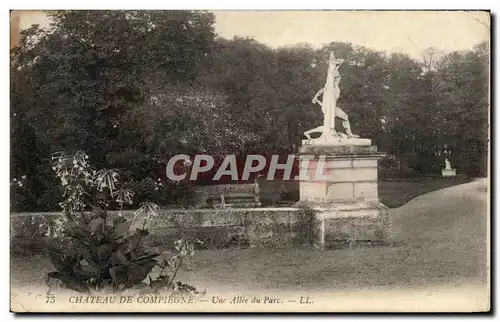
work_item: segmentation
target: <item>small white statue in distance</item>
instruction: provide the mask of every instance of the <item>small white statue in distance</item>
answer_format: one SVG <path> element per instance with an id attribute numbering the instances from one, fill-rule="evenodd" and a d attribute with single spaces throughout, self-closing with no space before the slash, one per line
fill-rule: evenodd
<path id="1" fill-rule="evenodd" d="M 442 169 L 442 176 L 445 177 L 452 177 L 456 176 L 456 169 L 452 169 L 450 161 L 446 158 L 445 159 L 445 167 L 446 168 Z"/>
<path id="2" fill-rule="evenodd" d="M 451 170 L 452 168 L 451 169 L 451 164 L 447 158 L 445 160 L 445 169 L 447 170 Z"/>
<path id="3" fill-rule="evenodd" d="M 312 104 L 316 103 L 322 107 L 322 111 L 326 118 L 327 112 L 326 108 L 331 108 L 331 134 L 336 137 L 359 138 L 359 136 L 352 133 L 348 116 L 344 111 L 337 106 L 337 101 L 340 95 L 340 90 L 339 85 L 341 78 L 338 68 L 345 61 L 342 59 L 337 59 L 333 61 L 333 67 L 328 69 L 334 74 L 327 78 L 327 82 L 324 87 L 319 90 L 312 99 Z M 330 106 L 325 107 L 324 100 L 322 101 L 318 100 L 318 97 L 324 93 L 327 87 L 331 87 L 333 94 L 333 99 Z M 336 117 L 340 118 L 346 134 L 335 131 L 335 119 Z M 304 135 L 309 139 L 311 139 L 310 134 L 324 131 L 324 125 L 304 132 Z M 329 80 L 333 80 L 333 82 L 329 84 Z M 332 64 L 331 60 L 329 64 Z"/>

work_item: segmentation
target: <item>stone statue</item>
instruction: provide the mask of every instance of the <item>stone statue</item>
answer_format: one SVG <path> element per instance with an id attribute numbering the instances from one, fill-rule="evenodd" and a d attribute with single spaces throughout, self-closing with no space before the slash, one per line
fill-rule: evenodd
<path id="1" fill-rule="evenodd" d="M 324 125 L 304 132 L 304 135 L 309 139 L 311 139 L 310 134 L 321 132 L 324 136 L 326 132 L 330 132 L 330 135 L 337 137 L 358 138 L 359 136 L 352 133 L 348 116 L 344 111 L 337 106 L 337 101 L 340 95 L 340 90 L 339 85 L 341 78 L 339 71 L 339 67 L 345 61 L 342 59 L 334 59 L 332 51 L 330 54 L 329 66 L 327 80 L 325 87 L 319 90 L 312 99 L 312 104 L 316 103 L 321 106 L 325 119 Z M 335 120 L 336 116 L 342 120 L 342 126 L 344 127 L 345 133 L 337 132 L 335 128 Z M 329 123 L 330 131 L 325 131 L 325 125 Z M 321 101 L 317 98 L 323 94 L 323 100 Z M 328 97 L 324 92 L 329 91 Z"/>
<path id="2" fill-rule="evenodd" d="M 452 169 L 450 161 L 446 158 L 445 159 L 445 167 L 446 168 L 442 169 L 442 176 L 445 177 L 452 177 L 456 176 L 456 169 Z"/>
<path id="3" fill-rule="evenodd" d="M 451 170 L 452 168 L 451 169 L 451 164 L 447 158 L 445 160 L 445 169 L 447 170 Z"/>

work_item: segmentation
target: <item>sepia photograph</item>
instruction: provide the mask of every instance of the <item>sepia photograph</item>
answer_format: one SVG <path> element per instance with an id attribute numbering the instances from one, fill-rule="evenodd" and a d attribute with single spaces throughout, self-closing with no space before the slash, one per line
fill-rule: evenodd
<path id="1" fill-rule="evenodd" d="M 432 10 L 183 10 L 10 10 L 10 215 L 10 311 L 15 313 L 152 312 L 336 312 L 340 313 L 489 312 L 491 308 L 490 243 L 491 119 L 491 11 Z"/>

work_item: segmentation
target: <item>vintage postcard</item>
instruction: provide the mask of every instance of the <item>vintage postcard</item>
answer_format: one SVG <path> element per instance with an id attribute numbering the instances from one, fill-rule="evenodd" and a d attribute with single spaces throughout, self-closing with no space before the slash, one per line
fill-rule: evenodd
<path id="1" fill-rule="evenodd" d="M 490 310 L 490 11 L 272 11 L 104 10 L 29 11 L 13 10 L 10 14 L 11 30 L 10 61 L 10 309 L 15 313 L 34 312 L 486 312 Z"/>

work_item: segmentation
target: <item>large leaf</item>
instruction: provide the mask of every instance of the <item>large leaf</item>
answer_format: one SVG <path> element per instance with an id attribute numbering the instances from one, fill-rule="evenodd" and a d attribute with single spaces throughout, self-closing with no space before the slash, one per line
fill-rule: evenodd
<path id="1" fill-rule="evenodd" d="M 154 259 L 156 257 L 160 255 L 157 253 L 153 253 L 151 254 L 147 254 L 137 257 L 132 261 L 135 262 L 143 262 L 151 260 L 149 259 Z"/>
<path id="2" fill-rule="evenodd" d="M 116 284 L 126 284 L 128 280 L 128 266 L 124 265 L 119 265 L 111 268 L 110 268 L 109 272 L 113 280 Z"/>
<path id="3" fill-rule="evenodd" d="M 99 246 L 97 250 L 97 252 L 98 258 L 100 263 L 104 263 L 112 256 L 114 247 L 110 244 L 104 244 L 100 246 Z"/>
<path id="4" fill-rule="evenodd" d="M 157 263 L 156 260 L 149 259 L 149 260 L 138 262 L 140 263 L 133 263 L 129 265 L 128 272 L 128 280 L 126 285 L 129 287 L 141 283 L 148 275 Z"/>
<path id="5" fill-rule="evenodd" d="M 100 266 L 96 263 L 92 261 L 88 261 L 87 259 L 82 259 L 79 263 L 82 270 L 85 275 L 90 276 L 99 276 L 101 270 Z"/>
<path id="6" fill-rule="evenodd" d="M 89 222 L 88 226 L 91 231 L 94 232 L 101 230 L 104 223 L 104 220 L 101 218 L 94 218 Z"/>
<path id="7" fill-rule="evenodd" d="M 125 222 L 118 223 L 114 225 L 114 230 L 113 228 L 114 235 L 119 236 L 124 236 L 128 234 L 130 230 L 130 228 L 131 222 L 127 221 L 123 221 Z"/>
<path id="8" fill-rule="evenodd" d="M 94 248 L 87 248 L 86 251 L 79 254 L 81 257 L 79 263 L 81 263 L 81 259 L 85 259 L 89 265 L 98 266 L 99 259 L 98 254 L 95 250 Z"/>
<path id="9" fill-rule="evenodd" d="M 68 235 L 73 238 L 77 240 L 80 244 L 84 245 L 93 249 L 94 248 L 99 246 L 103 237 L 103 235 L 102 231 L 97 230 L 97 231 L 90 232 L 85 229 L 82 227 L 72 227 L 69 232 Z"/>
<path id="10" fill-rule="evenodd" d="M 141 237 L 136 233 L 127 238 L 125 244 L 125 252 L 127 252 L 127 253 L 132 251 L 139 246 L 139 244 Z"/>
<path id="11" fill-rule="evenodd" d="M 148 230 L 140 229 L 136 229 L 136 234 L 137 234 L 142 237 L 144 237 L 148 235 L 149 235 L 149 234 Z"/>
<path id="12" fill-rule="evenodd" d="M 128 263 L 128 259 L 126 257 L 121 251 L 122 250 L 117 250 L 117 252 L 115 254 L 122 264 L 126 264 Z"/>
<path id="13" fill-rule="evenodd" d="M 70 228 L 69 232 L 70 236 L 71 236 L 78 239 L 85 240 L 88 238 L 89 234 L 90 233 L 83 228 L 83 227 L 78 226 L 74 226 Z"/>
<path id="14" fill-rule="evenodd" d="M 49 253 L 49 257 L 56 270 L 64 274 L 69 274 L 73 271 L 73 267 L 77 264 L 77 259 L 75 255 L 69 255 L 58 253 L 52 251 L 50 252 Z"/>

